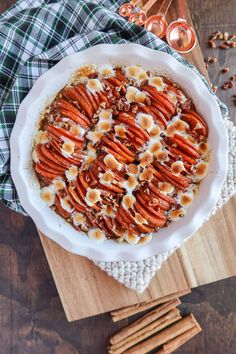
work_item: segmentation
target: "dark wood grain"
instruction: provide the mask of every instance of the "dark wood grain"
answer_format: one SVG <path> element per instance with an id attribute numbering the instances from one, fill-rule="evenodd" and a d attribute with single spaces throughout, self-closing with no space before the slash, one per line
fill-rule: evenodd
<path id="1" fill-rule="evenodd" d="M 207 44 L 209 34 L 217 30 L 230 33 L 236 33 L 236 2 L 233 0 L 226 1 L 222 0 L 215 0 L 207 1 L 195 0 L 193 1 L 188 1 L 189 9 L 190 9 L 195 28 L 197 32 L 200 45 L 205 57 L 210 56 L 216 56 L 218 59 L 218 63 L 209 65 L 209 75 L 212 83 L 218 86 L 217 96 L 225 103 L 226 103 L 230 111 L 230 116 L 233 121 L 236 122 L 236 107 L 233 103 L 231 95 L 236 94 L 236 86 L 231 90 L 226 91 L 221 89 L 222 84 L 232 75 L 236 74 L 236 47 L 229 50 L 215 49 L 209 48 Z M 220 69 L 225 66 L 231 68 L 228 74 L 220 74 Z"/>
<path id="2" fill-rule="evenodd" d="M 114 326 L 108 314 L 98 316 L 72 323 L 67 322 L 44 254 L 34 224 L 30 219 L 17 214 L 0 205 L 0 354 L 50 354 L 54 353 L 59 354 L 105 354 L 108 337 L 122 326 L 126 324 L 126 320 Z M 182 354 L 234 354 L 236 350 L 236 303 L 235 298 L 236 278 L 232 278 L 223 281 L 195 289 L 192 294 L 184 298 L 182 309 L 184 313 L 193 312 L 203 328 L 203 332 L 175 353 Z M 219 64 L 214 64 L 209 67 L 210 80 L 220 86 L 229 75 L 219 75 L 220 66 L 229 66 L 232 74 L 236 73 L 235 50 L 223 51 L 208 49 L 206 43 L 209 33 L 215 30 L 236 31 L 236 9 L 234 0 L 225 1 L 215 0 L 208 1 L 194 0 L 188 2 L 195 26 L 204 55 L 219 55 Z M 229 106 L 232 119 L 236 120 L 236 109 L 231 100 L 232 93 L 236 93 L 236 89 L 228 91 L 218 90 L 218 96 Z M 0 13 L 15 2 L 11 0 L 0 0 Z"/>

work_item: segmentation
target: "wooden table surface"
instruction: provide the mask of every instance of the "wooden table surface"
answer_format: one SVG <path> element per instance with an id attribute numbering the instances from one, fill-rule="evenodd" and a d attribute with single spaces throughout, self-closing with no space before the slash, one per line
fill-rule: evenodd
<path id="1" fill-rule="evenodd" d="M 7 209 L 0 205 L 0 326 L 0 354 L 41 354 L 53 353 L 60 354 L 105 354 L 108 337 L 126 323 L 126 319 L 117 325 L 112 324 L 109 314 L 102 315 L 72 323 L 67 322 L 36 230 L 32 221 Z M 176 353 L 212 354 L 234 354 L 236 346 L 236 302 L 235 298 L 236 278 L 233 278 L 195 289 L 192 294 L 184 298 L 184 302 L 182 306 L 184 312 L 193 312 L 203 327 L 203 333 L 185 345 Z M 205 56 L 213 55 L 214 51 L 207 48 L 206 43 L 209 33 L 216 30 L 222 30 L 232 33 L 236 28 L 236 12 L 235 1 L 211 0 L 206 1 L 194 0 L 188 2 L 195 27 L 198 33 L 201 47 Z M 214 84 L 221 86 L 225 78 L 219 74 L 219 67 L 227 66 L 231 68 L 232 73 L 236 74 L 235 50 L 225 51 L 221 50 L 219 57 L 219 64 L 211 64 L 209 71 L 210 77 Z M 233 105 L 231 97 L 236 90 L 224 91 L 218 89 L 218 95 L 230 108 L 231 117 L 236 123 L 236 106 Z M 15 0 L 0 0 L 0 13 L 8 8 Z"/>

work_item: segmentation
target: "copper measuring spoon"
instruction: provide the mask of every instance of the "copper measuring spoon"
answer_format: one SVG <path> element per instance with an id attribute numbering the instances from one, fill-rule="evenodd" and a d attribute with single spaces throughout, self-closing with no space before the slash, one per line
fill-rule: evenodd
<path id="1" fill-rule="evenodd" d="M 155 0 L 149 0 L 144 6 L 142 10 L 137 13 L 132 14 L 129 18 L 129 21 L 132 22 L 136 23 L 138 25 L 144 25 L 146 29 L 154 34 L 160 38 L 161 38 L 165 35 L 168 24 L 165 18 L 167 12 L 173 0 L 164 0 L 162 1 L 157 14 L 152 16 L 147 19 L 147 14 L 148 12 L 156 2 Z"/>
<path id="2" fill-rule="evenodd" d="M 167 12 L 173 0 L 163 0 L 161 4 L 157 15 L 154 15 L 147 19 L 147 13 L 152 7 L 156 2 L 156 0 L 149 0 L 143 7 L 143 9 L 136 13 L 132 13 L 135 6 L 140 0 L 133 0 L 131 7 L 131 14 L 128 19 L 131 22 L 135 23 L 140 26 L 145 25 L 145 28 L 160 38 L 166 35 L 166 39 L 169 45 L 176 50 L 181 53 L 186 53 L 191 51 L 195 47 L 196 43 L 196 35 L 193 29 L 187 22 L 185 18 L 185 6 L 183 0 L 178 0 L 180 17 L 177 21 L 170 22 L 169 27 L 165 18 Z M 121 6 L 129 5 L 132 3 L 127 3 Z"/>
<path id="3" fill-rule="evenodd" d="M 143 7 L 139 12 L 131 14 L 131 15 L 128 19 L 128 21 L 136 24 L 140 26 L 144 25 L 146 23 L 147 19 L 147 13 L 152 7 L 156 2 L 156 0 L 149 0 Z"/>
<path id="4" fill-rule="evenodd" d="M 161 38 L 165 35 L 167 28 L 168 24 L 165 18 L 167 12 L 173 0 L 163 0 L 159 8 L 157 15 L 152 15 L 154 16 L 149 17 L 145 23 L 145 28 L 149 31 L 156 35 L 157 37 Z"/>
<path id="5" fill-rule="evenodd" d="M 169 45 L 177 51 L 181 53 L 185 53 L 189 52 L 195 47 L 196 43 L 196 34 L 192 27 L 188 24 L 185 18 L 185 12 L 186 14 L 185 5 L 183 1 L 184 0 L 180 0 L 178 1 L 179 5 L 179 8 L 180 18 L 174 22 L 170 23 L 166 31 L 166 39 Z"/>
<path id="6" fill-rule="evenodd" d="M 132 14 L 135 7 L 135 5 L 136 5 L 142 0 L 134 0 L 127 3 L 126 3 L 120 6 L 119 11 L 119 15 L 123 17 L 130 17 L 131 13 Z"/>

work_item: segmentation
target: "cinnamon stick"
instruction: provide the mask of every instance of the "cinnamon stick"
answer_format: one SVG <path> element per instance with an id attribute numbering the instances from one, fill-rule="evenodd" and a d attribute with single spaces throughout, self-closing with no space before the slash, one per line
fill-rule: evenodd
<path id="1" fill-rule="evenodd" d="M 171 353 L 177 349 L 189 340 L 196 335 L 201 332 L 202 328 L 198 325 L 187 331 L 175 338 L 163 345 L 163 348 L 166 352 Z"/>
<path id="2" fill-rule="evenodd" d="M 179 310 L 175 308 L 162 317 L 153 322 L 152 323 L 136 332 L 132 335 L 126 338 L 120 342 L 114 345 L 109 348 L 109 353 L 112 354 L 120 354 L 122 353 L 129 348 L 137 344 L 147 338 L 160 331 L 173 323 L 177 321 L 181 318 L 180 312 Z"/>
<path id="3" fill-rule="evenodd" d="M 168 342 L 176 337 L 193 328 L 199 326 L 196 320 L 192 314 L 190 314 L 159 333 L 141 343 L 136 345 L 125 352 L 127 354 L 145 354 L 159 346 L 160 346 Z"/>
<path id="4" fill-rule="evenodd" d="M 152 308 L 156 306 L 174 299 L 178 298 L 187 294 L 191 292 L 191 290 L 190 289 L 187 289 L 180 291 L 152 301 L 148 302 L 144 302 L 126 307 L 111 312 L 113 322 L 116 322 L 123 319 L 134 315 L 144 311 Z"/>
<path id="5" fill-rule="evenodd" d="M 119 342 L 146 326 L 167 313 L 172 309 L 176 307 L 181 303 L 179 299 L 175 299 L 161 305 L 155 309 L 129 325 L 120 331 L 110 338 L 110 343 L 113 345 Z"/>

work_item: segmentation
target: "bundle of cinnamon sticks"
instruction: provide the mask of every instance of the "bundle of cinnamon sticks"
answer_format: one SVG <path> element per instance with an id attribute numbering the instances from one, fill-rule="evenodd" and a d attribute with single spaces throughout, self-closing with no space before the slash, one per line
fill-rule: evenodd
<path id="1" fill-rule="evenodd" d="M 110 345 L 108 349 L 109 354 L 145 354 L 155 349 L 157 350 L 155 354 L 170 354 L 202 330 L 200 326 L 192 314 L 182 317 L 180 311 L 177 307 L 181 302 L 178 298 L 189 293 L 189 289 L 173 294 L 172 294 L 162 298 L 148 302 L 144 302 L 139 304 L 130 306 L 111 312 L 113 321 L 116 322 L 120 320 L 137 314 L 147 310 L 151 310 L 149 312 L 137 320 L 128 325 L 110 338 Z"/>

